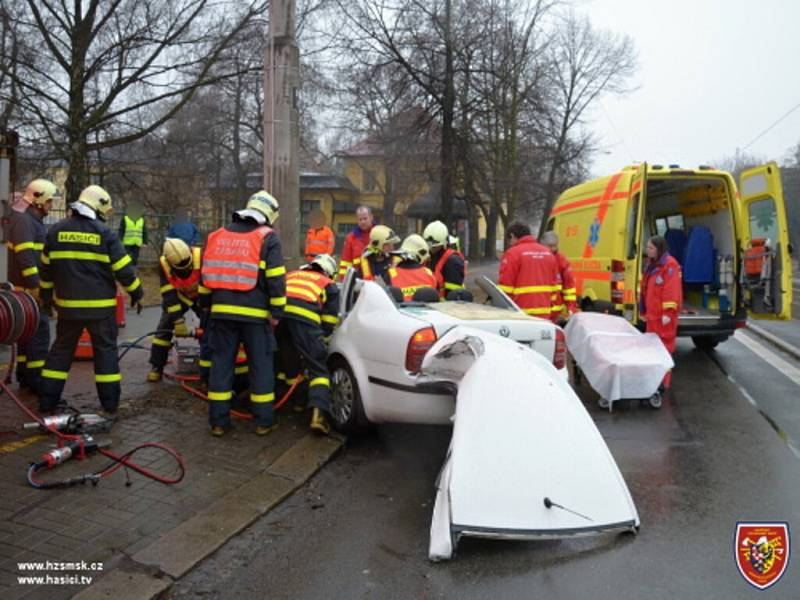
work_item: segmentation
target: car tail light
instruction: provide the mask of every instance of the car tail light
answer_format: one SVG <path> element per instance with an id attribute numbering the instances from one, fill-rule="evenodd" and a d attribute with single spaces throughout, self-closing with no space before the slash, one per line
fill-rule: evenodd
<path id="1" fill-rule="evenodd" d="M 566 366 L 566 355 L 567 351 L 566 344 L 565 335 L 562 329 L 557 327 L 556 329 L 555 350 L 553 360 L 553 364 L 555 368 L 560 370 Z"/>
<path id="2" fill-rule="evenodd" d="M 615 260 L 611 260 L 611 279 L 610 283 L 611 287 L 611 302 L 614 304 L 622 304 L 624 300 L 625 279 L 625 265 L 623 261 Z"/>
<path id="3" fill-rule="evenodd" d="M 740 320 L 735 322 L 735 329 L 739 329 L 744 328 L 748 325 L 746 320 Z"/>
<path id="4" fill-rule="evenodd" d="M 411 372 L 415 373 L 420 371 L 424 356 L 437 340 L 437 336 L 434 327 L 429 327 L 418 330 L 414 333 L 409 340 L 406 353 L 406 369 Z"/>

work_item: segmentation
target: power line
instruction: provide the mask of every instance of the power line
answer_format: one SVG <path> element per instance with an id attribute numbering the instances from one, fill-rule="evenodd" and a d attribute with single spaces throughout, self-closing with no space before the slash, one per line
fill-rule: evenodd
<path id="1" fill-rule="evenodd" d="M 800 107 L 800 102 L 787 112 L 758 135 L 755 138 L 742 148 L 742 150 L 745 150 L 765 135 L 796 110 Z"/>

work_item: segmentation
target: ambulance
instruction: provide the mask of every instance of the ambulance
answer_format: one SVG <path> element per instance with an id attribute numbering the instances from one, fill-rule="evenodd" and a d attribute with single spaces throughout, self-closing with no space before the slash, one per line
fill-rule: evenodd
<path id="1" fill-rule="evenodd" d="M 697 347 L 710 350 L 745 325 L 747 316 L 757 319 L 791 319 L 792 296 L 791 247 L 778 165 L 773 162 L 741 173 L 738 189 L 732 174 L 702 165 L 696 169 L 645 164 L 630 166 L 617 173 L 570 188 L 560 196 L 549 214 L 546 228 L 559 234 L 559 249 L 571 263 L 581 308 L 621 315 L 643 329 L 638 306 L 646 241 L 655 234 L 665 236 L 671 253 L 682 265 L 684 304 L 679 320 L 678 336 L 690 336 Z"/>

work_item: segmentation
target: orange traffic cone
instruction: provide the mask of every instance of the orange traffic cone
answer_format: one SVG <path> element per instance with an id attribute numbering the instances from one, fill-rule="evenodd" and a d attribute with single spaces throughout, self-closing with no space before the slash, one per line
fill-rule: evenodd
<path id="1" fill-rule="evenodd" d="M 87 330 L 84 329 L 79 339 L 75 353 L 75 358 L 81 360 L 88 360 L 93 359 L 93 349 L 90 337 Z"/>

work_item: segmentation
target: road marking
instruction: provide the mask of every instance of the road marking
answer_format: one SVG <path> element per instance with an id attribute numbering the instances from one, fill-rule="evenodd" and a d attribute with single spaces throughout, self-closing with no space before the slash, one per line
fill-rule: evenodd
<path id="1" fill-rule="evenodd" d="M 733 337 L 755 354 L 764 360 L 787 377 L 796 385 L 800 386 L 800 370 L 770 350 L 765 346 L 753 339 L 750 335 L 745 333 L 741 330 L 737 330 Z"/>
<path id="2" fill-rule="evenodd" d="M 0 455 L 10 453 L 33 444 L 45 438 L 45 435 L 37 434 L 24 439 L 0 445 Z"/>

